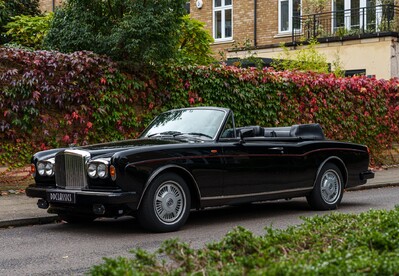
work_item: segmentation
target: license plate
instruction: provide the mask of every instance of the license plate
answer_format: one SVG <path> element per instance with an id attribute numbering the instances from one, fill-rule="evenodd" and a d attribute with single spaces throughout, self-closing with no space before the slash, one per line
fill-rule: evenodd
<path id="1" fill-rule="evenodd" d="M 75 203 L 75 195 L 74 193 L 62 192 L 48 192 L 47 195 L 47 200 L 50 202 L 71 203 Z"/>

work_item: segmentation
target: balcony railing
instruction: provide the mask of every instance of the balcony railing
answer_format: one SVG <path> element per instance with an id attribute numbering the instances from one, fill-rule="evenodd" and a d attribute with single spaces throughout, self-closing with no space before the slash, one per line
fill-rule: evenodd
<path id="1" fill-rule="evenodd" d="M 379 5 L 368 7 L 336 11 L 293 17 L 293 24 L 292 41 L 294 45 L 313 39 L 317 39 L 320 41 L 330 41 L 354 38 L 370 37 L 393 34 L 398 35 L 399 31 L 399 6 L 391 5 Z"/>

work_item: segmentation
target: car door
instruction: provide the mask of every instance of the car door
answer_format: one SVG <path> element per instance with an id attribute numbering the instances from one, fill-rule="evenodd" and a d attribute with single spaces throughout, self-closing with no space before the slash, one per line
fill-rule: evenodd
<path id="1" fill-rule="evenodd" d="M 297 144 L 290 142 L 251 141 L 242 144 L 238 143 L 225 143 L 223 147 L 224 165 L 224 196 L 231 196 L 256 195 L 264 195 L 282 192 L 293 192 L 308 186 L 312 185 L 311 180 L 312 178 L 310 161 Z"/>

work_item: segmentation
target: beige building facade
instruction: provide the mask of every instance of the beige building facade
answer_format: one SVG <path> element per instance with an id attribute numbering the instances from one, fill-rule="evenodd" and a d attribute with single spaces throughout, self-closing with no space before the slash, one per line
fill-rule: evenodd
<path id="1" fill-rule="evenodd" d="M 57 6 L 61 5 L 62 4 L 62 0 L 39 0 L 39 6 L 41 11 L 44 12 L 53 12 Z"/>
<path id="2" fill-rule="evenodd" d="M 227 58 L 245 57 L 250 53 L 262 58 L 281 58 L 281 44 L 283 43 L 292 51 L 298 50 L 303 42 L 313 38 L 319 40 L 318 50 L 325 55 L 331 64 L 339 60 L 343 69 L 349 72 L 361 73 L 379 78 L 388 79 L 394 77 L 399 77 L 399 11 L 398 0 L 326 0 L 324 6 L 318 8 L 307 6 L 306 0 L 190 0 L 190 16 L 205 23 L 205 27 L 213 36 L 215 40 L 211 48 L 218 56 L 220 52 Z"/>

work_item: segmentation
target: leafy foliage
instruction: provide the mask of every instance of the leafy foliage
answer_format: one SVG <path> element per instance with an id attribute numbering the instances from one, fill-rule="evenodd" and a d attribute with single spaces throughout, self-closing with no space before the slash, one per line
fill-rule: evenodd
<path id="1" fill-rule="evenodd" d="M 279 72 L 269 69 L 240 68 L 216 65 L 208 66 L 158 67 L 156 72 L 143 75 L 122 73 L 110 59 L 87 52 L 77 52 L 72 54 L 44 51 L 29 52 L 15 49 L 0 48 L 0 138 L 4 144 L 13 143 L 27 144 L 34 150 L 65 146 L 70 143 L 83 144 L 136 137 L 154 116 L 165 110 L 193 105 L 202 105 L 228 107 L 234 111 L 237 125 L 285 126 L 304 123 L 320 123 L 327 137 L 335 140 L 350 141 L 368 145 L 375 162 L 384 163 L 390 162 L 384 150 L 390 150 L 399 137 L 399 79 L 381 80 L 359 76 L 348 78 L 338 78 L 331 74 L 291 71 Z M 13 159 L 8 159 L 3 161 L 11 164 Z M 5 146 L 0 154 L 4 156 Z"/>
<path id="2" fill-rule="evenodd" d="M 208 31 L 204 29 L 204 23 L 192 18 L 188 15 L 183 16 L 183 21 L 178 35 L 180 39 L 178 46 L 177 62 L 184 65 L 191 64 L 208 65 L 216 60 L 212 57 L 212 52 L 210 48 L 210 44 L 214 41 L 212 36 L 210 35 Z"/>
<path id="3" fill-rule="evenodd" d="M 10 17 L 12 17 L 18 15 L 29 15 L 33 16 L 41 14 L 40 13 L 39 4 L 39 0 L 6 0 L 5 2 L 4 0 L 5 6 L 5 8 L 8 12 Z"/>
<path id="4" fill-rule="evenodd" d="M 4 23 L 5 23 L 8 16 L 8 15 L 7 11 L 5 7 L 5 3 L 4 0 L 0 0 L 0 26 L 4 25 Z"/>
<path id="5" fill-rule="evenodd" d="M 233 61 L 233 65 L 239 67 L 255 67 L 259 69 L 261 69 L 266 66 L 263 60 L 263 59 L 258 57 L 256 52 L 254 52 L 253 42 L 249 39 L 247 39 L 242 42 L 238 41 L 233 42 L 233 46 L 232 49 L 238 56 L 238 52 L 244 52 L 244 56 L 239 58 L 229 58 L 229 60 Z M 221 60 L 226 60 L 226 57 L 225 57 L 223 52 L 218 52 L 221 56 Z"/>
<path id="6" fill-rule="evenodd" d="M 4 26 L 10 21 L 12 17 L 20 15 L 26 15 L 35 16 L 40 14 L 39 5 L 39 0 L 0 0 L 0 44 L 7 43 L 10 39 L 6 37 L 5 32 Z"/>
<path id="7" fill-rule="evenodd" d="M 324 275 L 355 275 L 359 274 L 382 275 L 395 275 L 399 270 L 399 208 L 390 211 L 382 210 L 373 210 L 359 215 L 335 213 L 321 217 L 305 218 L 303 224 L 283 230 L 267 228 L 265 236 L 256 236 L 246 229 L 239 227 L 228 233 L 221 241 L 210 244 L 201 249 L 192 249 L 188 244 L 174 240 L 168 240 L 153 254 L 140 249 L 131 251 L 136 255 L 134 259 L 119 257 L 115 259 L 106 258 L 103 264 L 91 267 L 91 275 L 183 275 L 200 273 L 207 275 Z"/>
<path id="8" fill-rule="evenodd" d="M 26 47 L 30 47 L 35 49 L 39 49 L 42 45 L 43 39 L 49 29 L 51 19 L 52 21 L 53 14 L 49 12 L 47 15 L 41 16 L 37 16 L 21 15 L 13 17 L 11 21 L 4 27 L 7 31 L 6 34 L 11 37 L 11 41 L 18 44 Z"/>
<path id="9" fill-rule="evenodd" d="M 134 99 L 134 89 L 129 86 L 129 81 L 118 72 L 113 62 L 107 58 L 97 56 L 89 52 L 78 52 L 68 55 L 55 52 L 41 51 L 32 52 L 5 48 L 0 48 L 0 108 L 2 112 L 0 116 L 0 137 L 3 142 L 10 141 L 23 145 L 31 144 L 34 150 L 38 150 L 74 143 L 86 144 L 95 136 L 95 141 L 110 140 L 127 138 L 130 134 L 124 132 L 124 128 L 137 124 L 133 121 L 127 118 L 135 118 L 131 103 Z M 2 146 L 2 151 L 6 151 L 8 147 Z M 11 157 L 8 162 L 15 163 Z M 115 131 L 107 131 L 112 127 Z"/>
<path id="10" fill-rule="evenodd" d="M 300 44 L 300 48 L 295 52 L 290 51 L 288 48 L 283 45 L 281 46 L 283 50 L 282 54 L 280 54 L 277 60 L 273 62 L 272 66 L 278 70 L 291 70 L 312 71 L 320 73 L 329 73 L 329 66 L 327 62 L 326 56 L 320 53 L 316 49 L 316 45 L 319 43 L 315 40 L 311 40 L 307 46 L 301 45 Z"/>
<path id="11" fill-rule="evenodd" d="M 101 54 L 108 54 L 114 61 L 124 62 L 137 71 L 144 66 L 160 64 L 173 57 L 176 53 L 175 49 L 178 44 L 178 37 L 176 33 L 182 21 L 182 16 L 186 13 L 183 0 L 167 0 L 163 1 L 151 0 L 126 1 L 120 0 L 103 1 L 99 0 L 68 0 L 64 6 L 56 11 L 50 30 L 45 40 L 45 44 L 48 48 L 67 53 L 80 50 L 86 50 Z"/>

